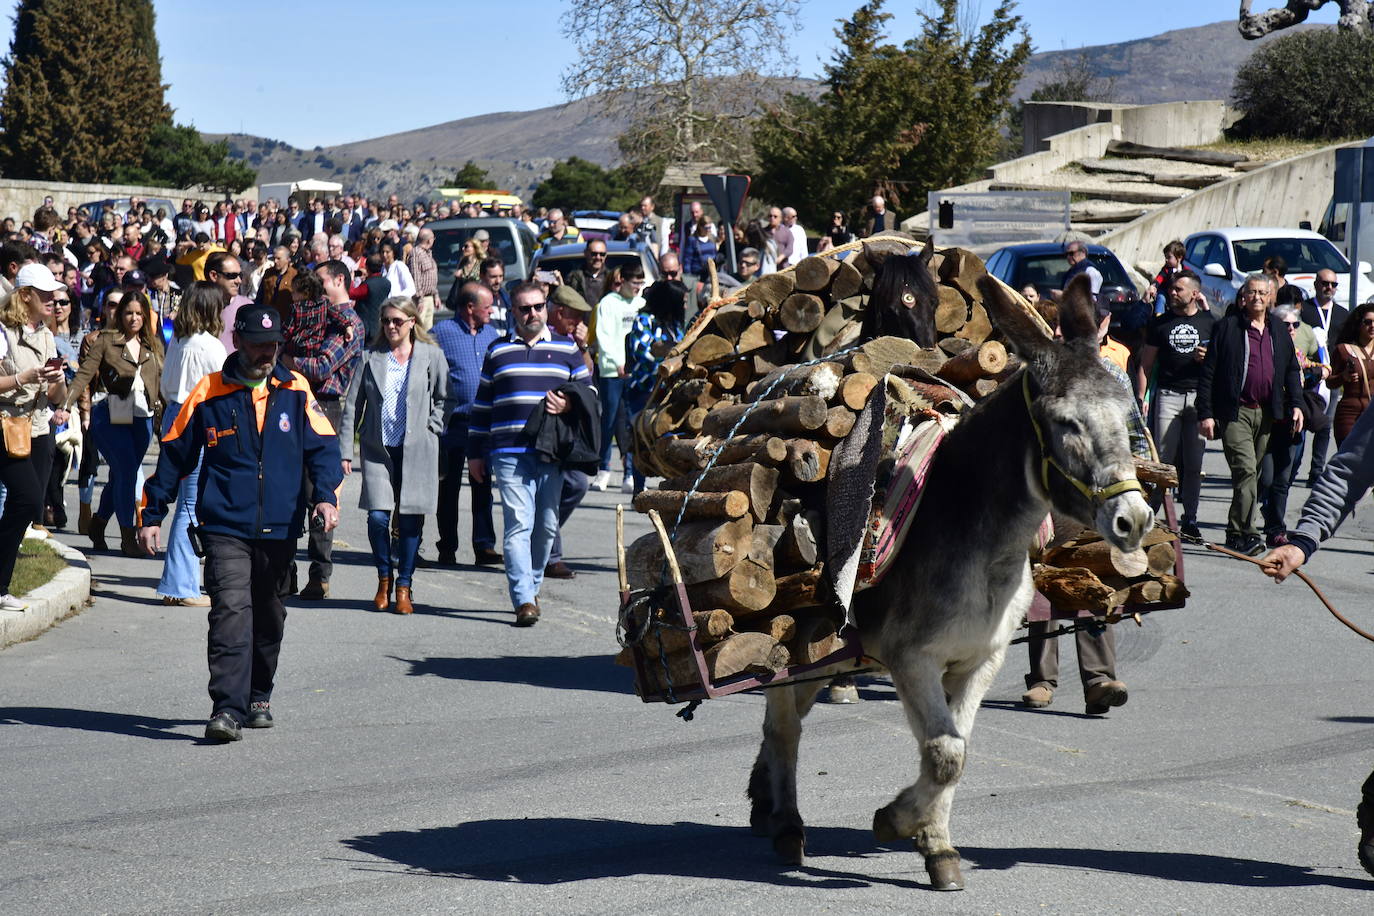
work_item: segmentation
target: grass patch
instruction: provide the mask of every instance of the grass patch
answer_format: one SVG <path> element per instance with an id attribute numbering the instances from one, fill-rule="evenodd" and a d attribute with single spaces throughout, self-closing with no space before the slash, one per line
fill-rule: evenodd
<path id="1" fill-rule="evenodd" d="M 59 572 L 67 566 L 66 562 L 44 540 L 26 539 L 21 545 L 11 584 L 11 594 L 22 596 L 47 583 Z"/>
<path id="2" fill-rule="evenodd" d="M 1199 149 L 1246 155 L 1253 161 L 1277 161 L 1316 151 L 1332 145 L 1366 139 L 1362 137 L 1352 137 L 1345 140 L 1337 139 L 1310 140 L 1277 137 L 1271 138 L 1240 140 L 1223 140 L 1197 147 Z"/>

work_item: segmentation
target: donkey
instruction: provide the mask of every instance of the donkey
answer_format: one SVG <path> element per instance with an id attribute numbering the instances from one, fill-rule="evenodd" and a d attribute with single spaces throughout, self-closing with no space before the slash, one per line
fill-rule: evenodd
<path id="1" fill-rule="evenodd" d="M 861 327 L 861 339 L 867 340 L 886 335 L 908 338 L 927 349 L 936 345 L 935 309 L 939 300 L 938 291 L 929 267 L 934 250 L 933 245 L 928 244 L 919 255 L 896 256 L 864 250 L 870 260 L 878 262 L 873 287 Z"/>
<path id="2" fill-rule="evenodd" d="M 951 843 L 948 824 L 955 787 L 963 769 L 975 712 L 1003 662 L 1009 641 L 1034 594 L 1027 549 L 1049 510 L 1095 528 L 1111 544 L 1125 551 L 1136 550 L 1154 519 L 1136 481 L 1127 430 L 1129 394 L 1099 363 L 1092 299 L 1086 283 L 1070 286 L 1061 309 L 1063 327 L 1087 332 L 1065 342 L 1051 341 L 999 285 L 986 277 L 979 282 L 990 317 L 1026 363 L 1025 368 L 966 414 L 939 448 L 907 539 L 885 580 L 854 597 L 855 616 L 865 651 L 887 667 L 920 750 L 919 778 L 873 816 L 873 830 L 880 843 L 913 837 L 935 889 L 962 890 L 959 852 Z M 769 836 L 783 861 L 799 865 L 804 859 L 804 828 L 796 798 L 796 767 L 802 720 L 834 666 L 817 673 L 818 681 L 768 690 L 762 745 L 750 778 L 751 824 L 756 833 Z"/>

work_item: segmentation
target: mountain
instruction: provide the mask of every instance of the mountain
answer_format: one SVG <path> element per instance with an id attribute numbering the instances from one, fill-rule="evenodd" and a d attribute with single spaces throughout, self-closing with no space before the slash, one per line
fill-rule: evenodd
<path id="1" fill-rule="evenodd" d="M 614 164 L 618 156 L 615 139 L 625 126 L 625 119 L 605 110 L 595 98 L 523 112 L 501 112 L 456 120 L 385 136 L 311 150 L 298 149 L 278 141 L 242 134 L 206 135 L 209 140 L 228 139 L 232 154 L 258 169 L 260 183 L 322 177 L 342 182 L 346 187 L 372 196 L 396 194 L 407 200 L 431 194 L 435 188 L 448 184 L 462 163 L 471 158 L 488 171 L 497 187 L 509 189 L 527 199 L 557 161 L 574 155 L 605 166 Z M 1252 43 L 1239 36 L 1234 19 L 1197 27 L 1173 30 L 1148 38 L 1086 48 L 1041 52 L 1032 56 L 1014 95 L 1020 99 L 1053 77 L 1064 62 L 1084 53 L 1099 75 L 1115 78 L 1114 101 L 1140 103 L 1219 98 L 1228 100 L 1235 71 L 1256 48 L 1276 35 Z M 810 80 L 792 80 L 784 89 L 817 93 L 820 84 Z"/>

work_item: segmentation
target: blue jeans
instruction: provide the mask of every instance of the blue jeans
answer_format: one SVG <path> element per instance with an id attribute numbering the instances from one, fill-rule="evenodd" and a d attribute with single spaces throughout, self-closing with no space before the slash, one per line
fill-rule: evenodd
<path id="1" fill-rule="evenodd" d="M 191 545 L 188 529 L 194 522 L 197 499 L 200 461 L 198 456 L 195 468 L 180 483 L 173 517 L 170 526 L 164 525 L 163 539 L 166 552 L 163 573 L 156 590 L 157 595 L 175 598 L 198 598 L 201 593 L 201 564 Z M 163 415 L 162 436 L 166 435 L 179 413 L 180 404 L 169 402 Z"/>
<path id="2" fill-rule="evenodd" d="M 554 538 L 558 531 L 558 513 L 564 478 L 559 465 L 538 460 L 534 453 L 500 453 L 491 455 L 488 461 L 488 471 L 501 496 L 504 526 L 503 541 L 504 563 L 512 606 L 517 609 L 524 604 L 533 604 L 538 596 Z"/>
<path id="3" fill-rule="evenodd" d="M 623 398 L 626 379 L 614 376 L 597 378 L 596 382 L 601 409 L 602 435 L 600 462 L 599 466 L 601 470 L 610 470 L 610 461 L 613 442 L 619 440 L 623 460 L 629 458 L 628 439 L 629 425 L 624 413 Z"/>
<path id="4" fill-rule="evenodd" d="M 562 470 L 562 483 L 558 511 L 558 519 L 559 529 L 553 541 L 547 565 L 552 565 L 561 561 L 563 557 L 562 550 L 561 528 L 567 521 L 586 495 L 590 482 L 587 474 L 580 470 Z"/>
<path id="5" fill-rule="evenodd" d="M 399 514 L 395 564 L 392 560 L 390 524 L 392 512 L 383 510 L 369 510 L 367 518 L 368 539 L 372 548 L 379 578 L 390 578 L 395 575 L 394 584 L 399 587 L 410 587 L 416 565 L 424 516 L 416 514 Z"/>
<path id="6" fill-rule="evenodd" d="M 627 390 L 624 394 L 623 402 L 629 423 L 633 425 L 635 417 L 646 408 L 649 392 Z M 645 476 L 634 466 L 632 454 L 627 454 L 625 458 L 626 466 L 633 478 L 633 492 L 638 493 L 645 489 Z"/>
<path id="7" fill-rule="evenodd" d="M 107 496 L 121 527 L 133 527 L 135 523 L 135 508 L 139 499 L 138 481 L 141 464 L 151 441 L 151 417 L 135 417 L 132 423 L 117 425 L 110 423 L 108 401 L 103 401 L 93 408 L 89 432 L 97 449 L 109 466 L 109 481 L 102 496 L 99 514 L 106 519 Z"/>

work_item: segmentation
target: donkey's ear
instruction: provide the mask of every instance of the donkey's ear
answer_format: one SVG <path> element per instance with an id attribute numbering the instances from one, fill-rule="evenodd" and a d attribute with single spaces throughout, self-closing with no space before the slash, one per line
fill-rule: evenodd
<path id="1" fill-rule="evenodd" d="M 1052 362 L 1057 351 L 1053 341 L 1048 337 L 1044 329 L 1027 311 L 1027 306 L 1018 301 L 1007 287 L 990 275 L 983 275 L 977 282 L 986 309 L 993 324 L 1026 362 L 1039 369 L 1047 369 Z"/>
<path id="2" fill-rule="evenodd" d="M 919 254 L 919 258 L 922 264 L 928 267 L 935 251 L 933 235 L 931 236 Z"/>
<path id="3" fill-rule="evenodd" d="M 1097 349 L 1099 321 L 1089 278 L 1086 274 L 1080 274 L 1072 279 L 1063 294 L 1060 306 L 1060 328 L 1065 341 L 1071 344 L 1077 341 L 1085 340 L 1090 341 L 1093 351 Z"/>

